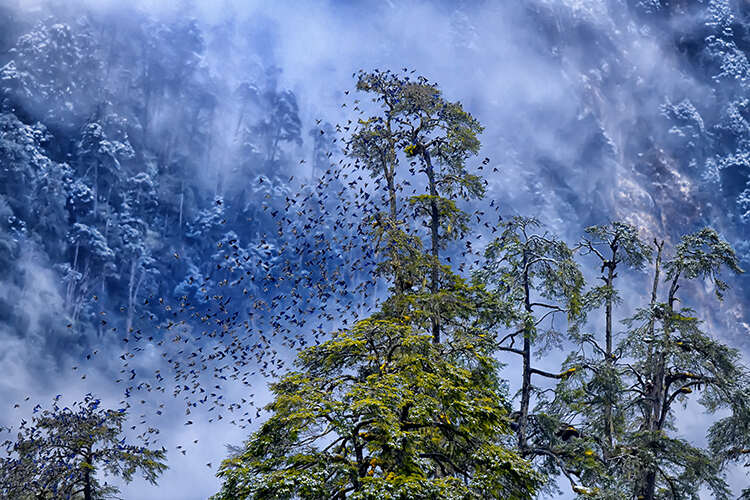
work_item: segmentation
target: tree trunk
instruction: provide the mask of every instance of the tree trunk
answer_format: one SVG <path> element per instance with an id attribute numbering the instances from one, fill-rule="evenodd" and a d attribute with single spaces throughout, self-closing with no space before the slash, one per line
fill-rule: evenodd
<path id="1" fill-rule="evenodd" d="M 518 445 L 522 457 L 524 456 L 528 447 L 526 434 L 527 428 L 530 402 L 531 380 L 531 368 L 530 363 L 531 341 L 527 332 L 524 332 L 523 356 L 523 367 L 521 397 L 520 412 L 518 423 Z"/>
<path id="2" fill-rule="evenodd" d="M 653 347 L 650 347 L 649 360 L 649 366 L 654 366 L 650 374 L 650 380 L 651 386 L 647 392 L 649 398 L 645 426 L 645 431 L 656 432 L 660 413 L 663 389 L 664 363 L 664 353 L 662 349 L 657 353 L 653 352 Z M 639 492 L 635 497 L 647 500 L 654 500 L 657 470 L 652 466 L 648 466 L 644 472 L 639 483 Z M 655 267 L 655 273 L 651 297 L 651 310 L 655 310 L 658 289 L 663 242 L 656 242 L 657 252 Z M 652 316 L 649 322 L 648 332 L 650 337 L 654 340 L 655 328 L 655 320 Z M 651 345 L 655 344 L 652 339 Z"/>
<path id="3" fill-rule="evenodd" d="M 666 367 L 666 347 L 661 346 L 657 355 L 658 360 L 653 378 L 654 386 L 651 402 L 651 411 L 649 415 L 649 432 L 660 432 L 664 424 L 664 420 L 669 410 L 667 406 Z M 672 285 L 669 290 L 669 296 L 662 320 L 664 323 L 663 340 L 668 343 L 672 328 L 671 321 L 677 289 L 677 281 L 679 273 L 672 279 Z M 656 493 L 656 467 L 649 467 L 646 472 L 642 495 L 645 500 L 654 500 Z"/>
<path id="4" fill-rule="evenodd" d="M 431 284 L 430 289 L 434 299 L 439 290 L 439 235 L 438 231 L 439 227 L 439 212 L 437 202 L 437 190 L 434 170 L 428 150 L 423 150 L 423 157 L 428 178 L 429 185 L 431 214 L 430 218 L 431 240 L 431 253 L 433 260 L 431 274 Z M 436 344 L 440 344 L 440 322 L 439 311 L 435 310 L 431 318 L 433 342 Z"/>
<path id="5" fill-rule="evenodd" d="M 608 270 L 606 281 L 606 285 L 608 288 L 608 295 L 606 300 L 605 313 L 606 317 L 605 334 L 606 365 L 609 373 L 612 374 L 614 370 L 613 349 L 613 328 L 612 324 L 613 306 L 613 301 L 612 296 L 616 265 L 617 244 L 613 243 L 611 246 L 612 253 L 610 262 L 604 262 Z M 605 402 L 605 439 L 608 447 L 606 455 L 614 446 L 613 440 L 614 430 L 614 425 L 612 412 L 614 400 L 609 396 Z"/>
<path id="6" fill-rule="evenodd" d="M 92 500 L 93 496 L 92 487 L 91 483 L 90 470 L 87 468 L 84 473 L 84 500 Z"/>
<path id="7" fill-rule="evenodd" d="M 528 446 L 526 433 L 527 429 L 530 402 L 531 382 L 531 332 L 528 327 L 524 327 L 523 355 L 522 353 L 523 363 L 522 384 L 521 393 L 520 414 L 518 420 L 518 444 L 521 456 L 524 456 Z M 528 258 L 526 250 L 524 250 L 522 263 L 524 271 L 523 275 L 524 297 L 524 307 L 527 314 L 531 315 L 532 311 L 530 296 L 530 289 L 527 262 Z"/>

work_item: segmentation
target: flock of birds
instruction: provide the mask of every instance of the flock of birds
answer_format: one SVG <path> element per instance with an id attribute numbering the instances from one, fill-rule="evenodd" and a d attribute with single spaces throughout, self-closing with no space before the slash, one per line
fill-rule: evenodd
<path id="1" fill-rule="evenodd" d="M 283 200 L 264 200 L 263 209 L 276 221 L 276 239 L 264 233 L 254 243 L 255 249 L 242 245 L 238 238 L 215 242 L 218 260 L 210 275 L 189 278 L 197 293 L 191 297 L 149 297 L 142 300 L 143 313 L 130 331 L 120 330 L 117 337 L 123 348 L 118 358 L 121 363 L 115 382 L 123 385 L 122 408 L 144 408 L 129 428 L 146 447 L 159 446 L 159 425 L 152 420 L 167 413 L 164 396 L 182 399 L 185 419 L 179 425 L 190 426 L 200 419 L 209 422 L 225 421 L 246 430 L 263 412 L 254 399 L 259 385 L 281 376 L 299 349 L 324 341 L 331 331 L 349 326 L 375 309 L 387 286 L 372 277 L 378 257 L 368 235 L 371 217 L 387 205 L 381 182 L 360 165 L 329 151 L 327 168 L 312 185 L 297 183 L 297 193 Z M 498 232 L 488 215 L 500 216 L 494 200 L 472 213 L 479 228 L 478 240 Z M 458 270 L 463 272 L 479 262 L 482 243 L 468 239 L 452 257 L 458 257 Z M 416 195 L 421 188 L 418 173 L 413 170 L 400 181 L 399 190 Z M 101 351 L 110 352 L 112 346 L 102 346 L 85 355 L 81 362 L 90 361 Z M 186 251 L 171 250 L 176 265 L 180 265 Z M 337 126 L 338 133 L 350 132 L 351 120 L 343 127 Z M 189 447 L 180 443 L 175 451 L 184 455 Z M 481 171 L 490 163 L 487 157 L 476 167 Z M 10 453 L 14 441 L 5 440 L 6 451 Z M 257 183 L 279 182 L 260 176 Z M 242 396 L 231 400 L 238 387 Z M 292 175 L 285 184 L 292 185 L 296 182 Z M 362 113 L 357 100 L 353 108 Z M 85 371 L 82 364 L 71 369 Z M 105 326 L 106 311 L 100 312 Z M 11 425 L 4 430 L 13 433 Z"/>

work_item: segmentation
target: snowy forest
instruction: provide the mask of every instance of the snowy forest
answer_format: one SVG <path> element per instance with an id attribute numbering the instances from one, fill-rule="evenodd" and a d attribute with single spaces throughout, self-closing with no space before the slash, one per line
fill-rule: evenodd
<path id="1" fill-rule="evenodd" d="M 750 499 L 750 288 L 745 270 L 750 266 L 750 5 L 746 0 L 402 0 L 341 2 L 0 0 L 0 369 L 0 498 L 17 499 L 608 499 Z"/>

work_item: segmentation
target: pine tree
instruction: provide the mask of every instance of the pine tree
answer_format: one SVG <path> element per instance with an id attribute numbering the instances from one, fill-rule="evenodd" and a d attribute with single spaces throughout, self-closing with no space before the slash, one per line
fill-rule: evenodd
<path id="1" fill-rule="evenodd" d="M 601 498 L 617 497 L 622 492 L 621 483 L 617 480 L 622 437 L 628 425 L 626 411 L 627 405 L 623 398 L 627 386 L 623 371 L 627 365 L 614 323 L 615 307 L 622 301 L 616 282 L 619 274 L 626 270 L 642 271 L 651 256 L 651 248 L 639 238 L 638 232 L 633 226 L 620 222 L 613 222 L 606 225 L 592 226 L 586 229 L 586 234 L 579 246 L 580 255 L 594 257 L 601 273 L 601 284 L 590 288 L 582 297 L 583 314 L 594 321 L 598 318 L 595 313 L 603 309 L 603 332 L 598 332 L 585 322 L 585 317 L 579 318 L 579 324 L 570 331 L 576 350 L 568 356 L 563 366 L 564 371 L 573 370 L 570 376 L 563 378 L 555 389 L 555 396 L 548 406 L 548 410 L 567 425 L 561 436 L 560 448 L 570 448 L 565 460 L 571 470 L 576 470 L 581 483 L 587 485 L 583 491 L 596 491 Z"/>
<path id="2" fill-rule="evenodd" d="M 672 257 L 664 262 L 664 242 L 656 243 L 657 252 L 650 304 L 627 321 L 631 328 L 625 341 L 626 353 L 635 360 L 630 366 L 629 376 L 636 406 L 637 427 L 631 429 L 626 438 L 636 476 L 634 494 L 639 498 L 651 500 L 665 494 L 680 497 L 691 497 L 699 484 L 707 484 L 716 498 L 728 498 L 728 490 L 721 476 L 721 464 L 714 461 L 708 451 L 698 448 L 679 438 L 669 437 L 668 432 L 673 424 L 675 403 L 683 402 L 695 391 L 700 391 L 702 396 L 699 402 L 710 411 L 740 403 L 730 399 L 742 394 L 739 390 L 747 380 L 747 372 L 739 363 L 739 353 L 715 340 L 701 329 L 701 322 L 690 308 L 678 306 L 678 291 L 688 280 L 703 279 L 712 284 L 719 301 L 728 286 L 718 275 L 725 268 L 734 272 L 741 272 L 734 251 L 713 229 L 705 229 L 683 236 Z M 667 285 L 666 296 L 659 301 L 660 285 Z"/>

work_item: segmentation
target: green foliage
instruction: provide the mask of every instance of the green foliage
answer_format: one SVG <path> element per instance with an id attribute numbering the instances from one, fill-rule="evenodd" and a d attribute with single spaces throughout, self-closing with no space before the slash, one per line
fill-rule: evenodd
<path id="1" fill-rule="evenodd" d="M 496 291 L 514 312 L 505 319 L 510 323 L 520 323 L 527 331 L 526 335 L 533 336 L 538 324 L 529 313 L 526 307 L 526 286 L 533 289 L 542 298 L 559 302 L 551 310 L 566 313 L 571 321 L 580 314 L 584 280 L 570 248 L 563 242 L 552 236 L 535 232 L 541 225 L 536 219 L 517 216 L 503 225 L 503 233 L 498 239 L 488 246 L 485 256 L 486 260 L 484 267 L 477 274 L 477 279 L 493 286 Z"/>
<path id="2" fill-rule="evenodd" d="M 695 498 L 699 486 L 707 486 L 718 499 L 728 497 L 722 467 L 748 454 L 747 373 L 736 352 L 707 335 L 692 309 L 677 306 L 681 281 L 702 278 L 713 284 L 719 299 L 728 286 L 719 276 L 723 268 L 741 272 L 732 248 L 710 228 L 685 236 L 675 248 L 673 257 L 662 264 L 663 243 L 657 242 L 652 300 L 627 319 L 624 335 L 614 330 L 614 310 L 621 302 L 615 280 L 623 270 L 643 271 L 654 253 L 632 226 L 621 222 L 589 227 L 583 240 L 575 248 L 542 230 L 537 219 L 516 217 L 502 225 L 501 236 L 486 248 L 484 265 L 469 283 L 441 261 L 441 251 L 471 233 L 470 218 L 456 202 L 484 196 L 483 180 L 465 170 L 466 160 L 478 152 L 481 127 L 459 104 L 445 101 L 436 85 L 423 78 L 378 71 L 358 74 L 357 89 L 369 93 L 380 111 L 360 121 L 347 143 L 346 155 L 371 173 L 389 209 L 383 212 L 374 196 L 364 215 L 377 264 L 374 277 L 386 279 L 392 287 L 377 311 L 327 341 L 299 352 L 295 369 L 272 386 L 271 416 L 238 453 L 225 461 L 218 474 L 225 482 L 215 499 L 246 498 L 530 498 L 542 489 L 545 476 L 565 475 L 575 493 L 586 498 L 615 499 Z M 730 410 L 731 415 L 715 423 L 709 449 L 701 449 L 674 435 L 675 404 L 684 404 L 696 392 L 707 411 Z M 494 357 L 499 351 L 521 356 L 518 407 L 509 400 Z M 560 346 L 568 338 L 576 345 L 558 373 L 535 368 L 532 359 Z M 587 288 L 576 254 L 598 258 L 602 283 Z M 412 176 L 425 174 L 424 191 L 402 200 L 400 194 L 408 170 Z M 604 332 L 593 329 L 595 315 L 603 308 Z M 416 230 L 409 220 L 423 224 Z"/>
<path id="3" fill-rule="evenodd" d="M 747 369 L 741 365 L 739 352 L 721 343 L 704 331 L 702 323 L 691 308 L 677 307 L 682 281 L 701 278 L 714 283 L 719 300 L 728 285 L 718 277 L 723 269 L 741 272 L 732 248 L 710 228 L 684 236 L 675 247 L 674 255 L 662 265 L 663 243 L 656 243 L 657 251 L 652 300 L 623 322 L 628 330 L 612 349 L 611 307 L 617 304 L 617 291 L 613 284 L 614 271 L 619 261 L 634 269 L 641 269 L 651 254 L 632 228 L 614 223 L 586 231 L 596 239 L 584 239 L 584 253 L 594 254 L 601 260 L 604 285 L 588 291 L 585 302 L 589 311 L 602 306 L 607 306 L 607 346 L 603 342 L 605 335 L 584 331 L 576 332 L 577 351 L 569 356 L 565 366 L 582 367 L 559 383 L 551 410 L 576 426 L 577 432 L 570 442 L 589 447 L 597 462 L 577 469 L 577 475 L 589 489 L 588 498 L 697 498 L 700 486 L 709 488 L 715 498 L 729 498 L 730 493 L 723 477 L 724 464 L 742 458 L 746 445 L 742 429 L 747 427 Z M 722 409 L 731 411 L 731 415 L 716 422 L 709 431 L 709 449 L 703 449 L 673 435 L 677 421 L 676 404 L 684 405 L 695 395 L 709 413 Z M 659 294 L 661 284 L 667 285 L 662 301 Z"/>
<path id="4" fill-rule="evenodd" d="M 614 221 L 609 224 L 589 227 L 585 230 L 586 235 L 581 244 L 582 255 L 595 255 L 600 260 L 603 285 L 593 287 L 586 292 L 584 299 L 586 310 L 592 310 L 605 306 L 608 301 L 619 303 L 619 296 L 616 288 L 604 272 L 611 267 L 613 275 L 611 281 L 616 277 L 615 270 L 621 263 L 633 270 L 639 271 L 643 269 L 652 256 L 652 250 L 639 236 L 636 228 L 623 222 Z"/>
<path id="5" fill-rule="evenodd" d="M 652 250 L 640 237 L 636 228 L 626 223 L 618 221 L 614 221 L 606 225 L 591 226 L 585 229 L 586 237 L 583 244 L 592 252 L 603 247 L 615 250 L 614 260 L 618 263 L 622 262 L 632 269 L 641 270 L 652 256 Z M 605 260 L 600 252 L 599 256 Z"/>
<path id="6" fill-rule="evenodd" d="M 468 231 L 468 216 L 455 205 L 454 197 L 480 196 L 483 192 L 480 180 L 464 171 L 464 160 L 478 150 L 479 124 L 457 104 L 444 101 L 436 87 L 420 77 L 414 82 L 388 72 L 359 73 L 357 89 L 372 93 L 384 114 L 364 120 L 347 144 L 349 156 L 361 163 L 384 183 L 385 197 L 391 202 L 389 215 L 375 210 L 368 237 L 372 239 L 379 262 L 375 273 L 393 284 L 379 311 L 325 342 L 299 352 L 295 370 L 271 386 L 275 399 L 267 408 L 273 414 L 247 442 L 242 452 L 224 461 L 218 475 L 225 480 L 217 499 L 243 498 L 432 499 L 532 498 L 541 479 L 526 461 L 509 449 L 510 423 L 506 391 L 497 374 L 493 340 L 487 330 L 498 303 L 480 284 L 469 284 L 440 262 L 438 252 L 448 241 L 463 237 Z M 412 196 L 408 204 L 431 232 L 432 250 L 425 254 L 421 237 L 398 217 L 396 168 L 402 153 L 408 158 L 418 157 L 428 178 L 429 194 Z M 430 155 L 442 169 L 434 170 Z M 435 335 L 439 324 L 444 336 Z"/>
<path id="7" fill-rule="evenodd" d="M 52 409 L 44 409 L 34 417 L 30 425 L 22 421 L 17 441 L 12 445 L 13 454 L 0 462 L 0 494 L 5 498 L 22 498 L 25 494 L 39 498 L 103 498 L 118 492 L 117 488 L 99 481 L 98 472 L 119 477 L 130 483 L 136 473 L 154 485 L 158 477 L 167 467 L 164 462 L 165 450 L 155 450 L 128 444 L 122 434 L 122 426 L 127 416 L 125 410 L 108 410 L 100 408 L 100 401 L 88 394 L 82 403 L 76 403 L 71 407 L 59 408 L 55 402 Z"/>
<path id="8" fill-rule="evenodd" d="M 347 155 L 369 171 L 374 177 L 384 179 L 392 201 L 399 185 L 397 168 L 406 160 L 416 158 L 422 163 L 420 171 L 430 176 L 430 194 L 411 198 L 411 203 L 419 208 L 429 204 L 430 196 L 440 204 L 440 217 L 460 218 L 459 211 L 450 201 L 459 198 L 465 199 L 483 197 L 484 185 L 479 177 L 468 173 L 465 167 L 466 160 L 478 152 L 480 145 L 478 136 L 483 130 L 478 121 L 462 108 L 461 102 L 446 102 L 437 86 L 421 76 L 414 79 L 388 71 L 359 72 L 357 80 L 357 89 L 373 95 L 372 101 L 381 107 L 381 113 L 358 121 L 359 126 L 347 142 Z M 431 214 L 428 210 L 417 214 L 429 218 Z M 409 170 L 414 173 L 415 161 L 411 161 Z M 445 225 L 452 225 L 458 230 L 457 224 L 448 221 Z M 440 168 L 434 172 L 433 160 Z"/>
<path id="9" fill-rule="evenodd" d="M 533 366 L 532 356 L 542 355 L 553 347 L 558 347 L 564 338 L 563 332 L 555 326 L 555 316 L 562 315 L 567 319 L 568 327 L 574 327 L 581 314 L 584 280 L 572 250 L 562 241 L 546 233 L 539 234 L 540 223 L 532 218 L 515 217 L 503 225 L 503 234 L 486 249 L 484 266 L 476 275 L 476 280 L 487 285 L 495 298 L 496 325 L 510 330 L 495 333 L 495 350 L 516 354 L 522 358 L 517 373 L 520 383 L 518 408 L 514 413 L 514 429 L 520 454 L 537 465 L 539 471 L 552 475 L 563 473 L 569 477 L 572 485 L 577 487 L 573 470 L 579 460 L 592 461 L 581 446 L 570 447 L 558 434 L 570 424 L 548 408 L 546 392 L 535 378 L 564 379 L 577 372 L 575 366 L 562 373 L 547 372 Z"/>
<path id="10" fill-rule="evenodd" d="M 423 245 L 419 238 L 404 231 L 402 225 L 387 217 L 378 216 L 373 219 L 371 235 L 374 240 L 376 252 L 388 257 L 377 263 L 376 275 L 391 280 L 398 290 L 407 290 L 420 283 L 425 275 L 425 268 L 426 262 L 423 255 Z"/>
<path id="11" fill-rule="evenodd" d="M 717 465 L 723 466 L 728 463 L 735 462 L 743 463 L 744 467 L 750 467 L 750 390 L 750 378 L 746 371 L 742 376 L 726 394 L 727 404 L 731 410 L 731 414 L 714 423 L 709 430 L 709 448 L 717 461 Z M 750 487 L 742 491 L 741 499 L 750 498 Z"/>
<path id="12" fill-rule="evenodd" d="M 408 170 L 413 177 L 417 171 L 426 177 L 425 193 L 409 197 L 408 202 L 414 216 L 406 218 L 421 222 L 427 230 L 430 243 L 430 273 L 423 278 L 429 280 L 430 292 L 434 295 L 439 294 L 442 269 L 439 252 L 447 247 L 447 242 L 462 238 L 468 229 L 469 216 L 454 203 L 456 199 L 481 198 L 484 194 L 484 185 L 479 177 L 468 172 L 465 167 L 466 160 L 478 152 L 480 145 L 478 135 L 483 131 L 477 120 L 464 110 L 459 102 L 446 102 L 437 86 L 421 76 L 412 79 L 409 75 L 399 75 L 390 71 L 376 71 L 370 72 L 359 71 L 357 89 L 373 95 L 372 102 L 379 106 L 381 113 L 360 121 L 347 143 L 346 154 L 358 164 L 369 170 L 373 178 L 384 183 L 383 199 L 388 201 L 390 223 L 382 213 L 377 212 L 376 222 L 387 227 L 388 240 L 393 242 L 404 241 L 404 237 L 396 233 L 406 230 L 396 195 L 402 187 L 401 177 L 406 175 L 398 168 L 409 160 Z M 395 265 L 390 270 L 394 278 L 394 292 L 399 293 L 414 285 L 409 272 L 393 274 L 399 266 Z M 433 313 L 430 319 L 434 343 L 441 341 L 441 323 L 439 314 Z M 389 245 L 396 254 L 388 257 L 385 262 L 403 262 L 398 253 L 403 245 Z"/>
<path id="13" fill-rule="evenodd" d="M 457 207 L 454 201 L 449 199 L 437 196 L 424 195 L 411 196 L 408 201 L 414 212 L 415 219 L 429 220 L 431 216 L 432 204 L 436 204 L 439 223 L 439 231 L 438 236 L 439 246 L 442 250 L 447 246 L 447 242 L 453 240 L 460 239 L 468 232 L 470 219 L 468 214 Z M 429 226 L 426 222 L 424 226 Z"/>
<path id="14" fill-rule="evenodd" d="M 219 474 L 226 482 L 216 499 L 241 498 L 531 498 L 540 479 L 525 461 L 507 448 L 510 423 L 504 387 L 496 377 L 496 363 L 492 357 L 494 342 L 483 327 L 490 319 L 496 305 L 481 285 L 469 285 L 446 266 L 440 266 L 440 290 L 434 294 L 427 281 L 433 266 L 433 257 L 423 254 L 420 240 L 404 232 L 388 218 L 376 218 L 373 232 L 378 246 L 391 245 L 380 253 L 385 257 L 378 270 L 383 275 L 403 280 L 383 302 L 381 310 L 347 330 L 336 333 L 331 340 L 300 352 L 296 363 L 297 369 L 272 386 L 275 398 L 268 408 L 273 415 L 246 444 L 244 452 L 225 461 Z M 446 335 L 445 343 L 435 343 L 430 335 L 431 321 L 438 316 Z"/>
<path id="15" fill-rule="evenodd" d="M 502 439 L 510 432 L 503 392 L 495 374 L 495 364 L 481 338 L 455 343 L 448 349 L 432 343 L 430 335 L 413 327 L 407 316 L 400 319 L 369 319 L 358 322 L 351 330 L 339 332 L 332 340 L 300 352 L 296 370 L 271 387 L 276 399 L 267 407 L 274 414 L 247 443 L 243 453 L 224 462 L 219 475 L 226 480 L 217 499 L 242 498 L 531 498 L 538 479 L 527 463 L 503 446 Z"/>
<path id="16" fill-rule="evenodd" d="M 718 277 L 723 266 L 736 273 L 743 272 L 734 251 L 728 243 L 720 238 L 716 231 L 710 228 L 705 228 L 695 233 L 685 235 L 675 249 L 675 257 L 664 266 L 667 272 L 667 278 L 676 282 L 682 274 L 687 279 L 703 278 L 713 283 L 716 287 L 715 291 L 717 298 L 722 299 L 723 293 L 729 286 Z"/>
<path id="17" fill-rule="evenodd" d="M 634 226 L 615 221 L 608 224 L 589 227 L 579 247 L 582 255 L 595 257 L 600 267 L 602 284 L 590 288 L 583 294 L 581 323 L 569 332 L 576 348 L 564 362 L 563 369 L 573 370 L 570 375 L 562 378 L 555 390 L 555 397 L 546 408 L 562 422 L 566 422 L 576 434 L 568 433 L 573 438 L 554 444 L 562 453 L 560 454 L 584 484 L 600 498 L 628 498 L 623 485 L 621 455 L 618 440 L 626 428 L 629 418 L 625 410 L 627 406 L 621 397 L 626 387 L 619 362 L 623 354 L 622 349 L 616 349 L 617 334 L 613 328 L 613 308 L 621 302 L 615 282 L 619 272 L 623 267 L 641 271 L 652 255 L 651 248 L 640 239 Z M 584 320 L 599 308 L 604 308 L 604 332 L 592 332 Z M 586 449 L 583 455 L 575 448 Z M 587 460 L 578 460 L 587 453 Z"/>

